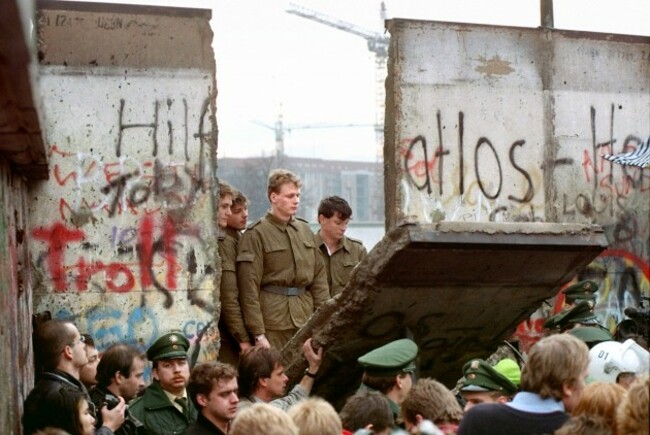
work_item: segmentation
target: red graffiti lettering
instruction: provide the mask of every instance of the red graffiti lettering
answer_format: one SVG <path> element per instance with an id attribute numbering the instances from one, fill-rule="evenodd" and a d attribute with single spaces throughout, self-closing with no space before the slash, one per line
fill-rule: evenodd
<path id="1" fill-rule="evenodd" d="M 33 230 L 32 235 L 35 239 L 42 240 L 48 244 L 48 265 L 56 291 L 61 292 L 65 291 L 66 287 L 66 278 L 63 266 L 64 249 L 67 247 L 67 243 L 84 240 L 85 236 L 83 231 L 75 229 L 69 229 L 60 223 L 56 223 L 48 228 L 46 227 Z"/>

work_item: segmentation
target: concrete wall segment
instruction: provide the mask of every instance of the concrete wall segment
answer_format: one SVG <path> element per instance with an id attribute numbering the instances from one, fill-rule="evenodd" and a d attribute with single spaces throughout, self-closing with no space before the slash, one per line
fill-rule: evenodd
<path id="1" fill-rule="evenodd" d="M 591 278 L 601 283 L 597 311 L 603 323 L 611 327 L 624 318 L 624 304 L 634 305 L 650 293 L 650 172 L 609 163 L 600 156 L 630 151 L 650 135 L 650 41 L 648 37 L 405 20 L 391 20 L 388 25 L 391 36 L 387 90 L 385 155 L 387 230 L 405 221 L 423 223 L 442 221 L 509 222 L 566 222 L 603 225 L 611 248 L 579 274 L 579 279 Z"/>
<path id="2" fill-rule="evenodd" d="M 93 335 L 100 349 L 118 341 L 136 344 L 145 350 L 158 335 L 172 329 L 181 329 L 192 343 L 192 360 L 215 359 L 219 348 L 218 322 L 220 269 L 214 216 L 216 188 L 216 80 L 209 25 L 210 11 L 128 6 L 46 2 L 40 11 L 39 30 L 42 57 L 41 82 L 44 90 L 50 181 L 36 186 L 30 206 L 32 259 L 35 312 L 50 310 L 55 317 L 73 319 L 81 331 Z M 123 23 L 122 27 L 108 28 L 100 23 Z"/>

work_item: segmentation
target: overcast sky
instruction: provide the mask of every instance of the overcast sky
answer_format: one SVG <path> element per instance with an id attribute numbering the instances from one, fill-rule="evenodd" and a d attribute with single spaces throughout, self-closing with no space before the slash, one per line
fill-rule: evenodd
<path id="1" fill-rule="evenodd" d="M 363 38 L 286 12 L 289 2 L 282 0 L 123 0 L 115 3 L 154 4 L 212 9 L 218 92 L 219 157 L 245 157 L 272 153 L 275 147 L 275 134 L 272 128 L 281 112 L 285 125 L 285 150 L 288 155 L 332 159 L 373 161 L 376 156 L 376 141 L 372 125 L 375 119 L 375 98 L 374 59 Z M 539 0 L 385 0 L 388 18 L 403 18 L 530 27 L 540 26 Z M 554 0 L 555 28 L 650 36 L 650 0 Z M 380 0 L 294 0 L 298 4 L 339 19 L 379 32 L 384 32 L 379 12 Z M 351 125 L 347 127 L 313 128 L 324 125 Z"/>

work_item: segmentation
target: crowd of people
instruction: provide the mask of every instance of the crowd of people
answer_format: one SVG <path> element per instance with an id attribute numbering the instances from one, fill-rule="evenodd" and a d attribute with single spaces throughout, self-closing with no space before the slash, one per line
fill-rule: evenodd
<path id="1" fill-rule="evenodd" d="M 649 393 L 647 331 L 642 322 L 633 334 L 613 335 L 599 325 L 592 311 L 596 284 L 584 280 L 563 291 L 567 307 L 546 323 L 549 335 L 537 342 L 523 359 L 503 358 L 494 364 L 479 358 L 470 359 L 459 370 L 460 383 L 453 391 L 434 379 L 418 378 L 418 344 L 408 338 L 391 341 L 357 358 L 363 373 L 354 392 L 338 410 L 325 399 L 311 395 L 326 351 L 307 338 L 302 349 L 307 368 L 296 385 L 290 385 L 282 360 L 281 348 L 324 302 L 341 294 L 355 267 L 367 254 L 361 243 L 344 235 L 353 211 L 342 197 L 325 198 L 318 208 L 319 231 L 314 235 L 306 222 L 295 217 L 300 199 L 301 180 L 288 170 L 274 170 L 269 177 L 268 194 L 271 209 L 262 219 L 247 227 L 247 198 L 226 183 L 220 183 L 217 221 L 222 272 L 220 325 L 221 349 L 218 360 L 190 366 L 188 338 L 176 330 L 158 336 L 144 353 L 129 344 L 115 343 L 100 354 L 90 335 L 80 333 L 72 321 L 52 319 L 37 324 L 33 336 L 38 381 L 24 403 L 23 428 L 25 434 L 118 435 L 166 434 L 296 435 L 437 434 L 601 434 L 624 435 L 649 434 Z M 145 385 L 144 374 L 147 364 L 151 364 L 152 383 Z"/>

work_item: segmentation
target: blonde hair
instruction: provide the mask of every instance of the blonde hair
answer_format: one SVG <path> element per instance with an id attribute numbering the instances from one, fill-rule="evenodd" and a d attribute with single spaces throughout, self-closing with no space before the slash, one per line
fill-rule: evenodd
<path id="1" fill-rule="evenodd" d="M 225 196 L 229 195 L 232 197 L 236 196 L 235 195 L 235 190 L 231 185 L 224 181 L 218 181 L 219 196 L 222 200 Z"/>
<path id="2" fill-rule="evenodd" d="M 269 404 L 263 403 L 256 403 L 251 406 L 239 412 L 233 422 L 228 435 L 299 435 L 299 431 L 296 425 L 286 412 Z"/>
<path id="3" fill-rule="evenodd" d="M 292 183 L 298 188 L 302 187 L 302 183 L 299 177 L 294 173 L 288 170 L 284 169 L 275 169 L 271 171 L 268 180 L 267 193 L 267 197 L 269 200 L 272 193 L 279 193 L 281 186 L 288 183 Z"/>
<path id="4" fill-rule="evenodd" d="M 627 391 L 621 386 L 613 383 L 596 382 L 586 386 L 581 395 L 578 403 L 572 413 L 573 417 L 582 415 L 591 416 L 598 416 L 613 430 L 615 426 L 617 408 Z"/>
<path id="5" fill-rule="evenodd" d="M 463 412 L 454 395 L 441 383 L 429 378 L 425 378 L 420 380 L 413 386 L 400 406 L 403 419 L 411 423 L 415 423 L 418 414 L 427 420 L 431 420 L 434 424 L 447 423 L 451 423 L 455 424 L 460 422 Z"/>
<path id="6" fill-rule="evenodd" d="M 650 382 L 648 376 L 644 376 L 637 379 L 630 387 L 617 410 L 616 419 L 616 426 L 617 434 L 624 435 L 640 435 L 650 433 L 649 412 L 649 400 Z"/>
<path id="7" fill-rule="evenodd" d="M 340 435 L 343 430 L 341 420 L 332 405 L 320 398 L 316 397 L 312 397 L 299 402 L 288 409 L 288 414 L 293 420 L 299 428 L 300 435 L 310 435 L 314 434 L 323 435 Z"/>
<path id="8" fill-rule="evenodd" d="M 544 338 L 535 344 L 531 349 L 528 356 L 528 360 L 522 371 L 521 380 L 521 386 L 523 391 L 536 393 L 543 398 L 551 397 L 557 400 L 562 400 L 564 393 L 563 389 L 564 385 L 571 386 L 583 381 L 579 378 L 587 368 L 589 361 L 589 349 L 585 343 L 572 335 L 564 333 L 549 336 Z"/>

